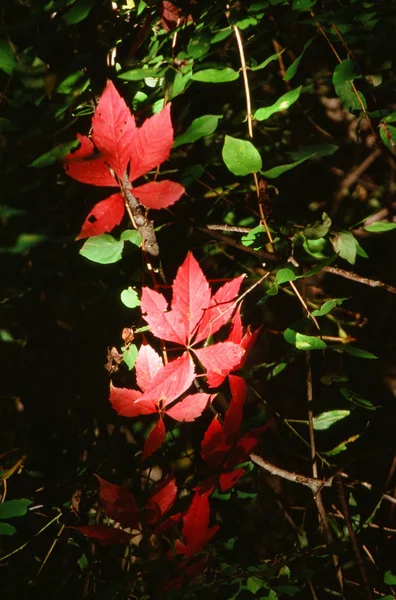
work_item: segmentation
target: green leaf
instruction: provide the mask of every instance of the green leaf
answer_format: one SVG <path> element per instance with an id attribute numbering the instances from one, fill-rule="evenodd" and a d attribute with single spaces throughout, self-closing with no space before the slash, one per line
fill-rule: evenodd
<path id="1" fill-rule="evenodd" d="M 352 111 L 357 110 L 361 110 L 361 105 L 352 87 L 352 83 L 357 76 L 355 72 L 355 63 L 350 59 L 346 59 L 336 66 L 333 75 L 333 83 L 338 96 L 345 106 L 347 110 Z M 359 91 L 358 94 L 365 108 L 368 108 L 364 97 Z"/>
<path id="2" fill-rule="evenodd" d="M 148 77 L 156 79 L 163 77 L 165 70 L 161 69 L 157 68 L 141 68 L 130 70 L 118 75 L 118 79 L 129 81 L 139 81 L 148 78 Z"/>
<path id="3" fill-rule="evenodd" d="M 183 144 L 192 143 L 201 138 L 210 135 L 216 130 L 219 120 L 223 117 L 220 115 L 206 115 L 195 119 L 194 119 L 185 132 L 175 138 L 173 146 L 175 148 Z"/>
<path id="4" fill-rule="evenodd" d="M 138 350 L 136 346 L 137 345 L 131 344 L 123 353 L 123 359 L 124 361 L 127 365 L 130 371 L 134 366 L 138 355 Z"/>
<path id="5" fill-rule="evenodd" d="M 337 259 L 337 255 L 333 255 L 333 256 L 327 258 L 320 262 L 305 273 L 304 274 L 299 276 L 300 277 L 310 277 L 317 274 L 322 271 L 323 268 L 330 265 Z"/>
<path id="6" fill-rule="evenodd" d="M 235 80 L 239 78 L 239 73 L 231 68 L 227 67 L 222 69 L 217 69 L 211 68 L 202 70 L 197 72 L 192 75 L 192 80 L 205 83 L 221 83 L 230 82 Z"/>
<path id="7" fill-rule="evenodd" d="M 314 310 L 311 314 L 311 316 L 316 317 L 324 316 L 331 312 L 335 307 L 341 305 L 348 298 L 341 298 L 339 299 L 333 299 L 325 302 L 320 309 Z"/>
<path id="8" fill-rule="evenodd" d="M 273 61 L 277 60 L 283 53 L 285 50 L 285 48 L 279 52 L 271 55 L 266 59 L 262 62 L 256 65 L 250 67 L 250 70 L 255 71 L 259 70 L 264 68 Z"/>
<path id="9" fill-rule="evenodd" d="M 312 336 L 302 334 L 290 328 L 285 330 L 284 335 L 285 340 L 292 345 L 294 345 L 297 349 L 306 351 L 311 350 L 322 350 L 328 348 L 325 342 L 319 338 Z"/>
<path id="10" fill-rule="evenodd" d="M 348 344 L 335 344 L 330 347 L 339 352 L 344 352 L 353 356 L 365 359 L 377 359 L 378 357 L 373 354 L 369 352 L 355 347 Z"/>
<path id="11" fill-rule="evenodd" d="M 344 387 L 340 387 L 340 391 L 343 397 L 347 400 L 358 406 L 367 410 L 376 410 L 372 403 L 361 396 L 357 393 Z"/>
<path id="12" fill-rule="evenodd" d="M 265 227 L 260 224 L 254 228 L 248 233 L 241 238 L 241 244 L 248 247 L 252 245 L 255 249 L 259 249 L 262 247 L 262 243 L 256 243 L 266 232 Z"/>
<path id="13" fill-rule="evenodd" d="M 346 231 L 336 232 L 331 241 L 334 251 L 351 264 L 354 264 L 356 259 L 356 241 L 352 233 Z"/>
<path id="14" fill-rule="evenodd" d="M 348 443 L 349 444 L 357 440 L 361 436 L 357 435 L 355 435 L 342 442 L 332 449 L 328 451 L 322 452 L 324 455 L 329 456 L 335 456 L 346 450 L 347 450 Z"/>
<path id="15" fill-rule="evenodd" d="M 67 155 L 71 150 L 79 146 L 80 143 L 79 140 L 73 140 L 73 141 L 61 144 L 55 147 L 51 150 L 43 154 L 37 158 L 29 165 L 30 167 L 39 168 L 45 167 L 55 163 L 63 157 Z"/>
<path id="16" fill-rule="evenodd" d="M 33 504 L 30 500 L 24 498 L 20 498 L 22 499 L 10 500 L 0 504 L 0 519 L 5 520 L 11 518 L 23 516 L 27 513 L 29 507 Z"/>
<path id="17" fill-rule="evenodd" d="M 380 125 L 380 137 L 384 144 L 394 155 L 396 151 L 396 127 L 382 123 Z"/>
<path id="18" fill-rule="evenodd" d="M 292 10 L 301 11 L 307 11 L 311 10 L 316 3 L 316 0 L 293 0 Z"/>
<path id="19" fill-rule="evenodd" d="M 235 175 L 242 176 L 258 172 L 262 167 L 262 161 L 259 153 L 255 147 L 250 141 L 242 140 L 226 135 L 222 152 L 222 155 L 224 162 L 229 170 Z"/>
<path id="20" fill-rule="evenodd" d="M 294 168 L 316 155 L 313 154 L 290 164 L 281 165 L 273 168 L 267 171 L 263 171 L 262 174 L 266 177 L 272 179 L 276 178 L 288 171 Z"/>
<path id="21" fill-rule="evenodd" d="M 123 304 L 127 307 L 132 309 L 136 307 L 140 306 L 140 300 L 137 292 L 130 286 L 128 289 L 122 291 L 121 294 L 121 300 Z"/>
<path id="22" fill-rule="evenodd" d="M 85 19 L 89 14 L 91 10 L 95 4 L 96 0 L 77 0 L 72 7 L 63 17 L 64 20 L 67 25 L 73 25 L 78 23 Z"/>
<path id="23" fill-rule="evenodd" d="M 15 527 L 7 523 L 0 522 L 0 536 L 4 535 L 8 535 L 9 536 L 14 535 L 17 531 Z"/>
<path id="24" fill-rule="evenodd" d="M 290 81 L 296 74 L 301 61 L 305 52 L 313 42 L 314 38 L 312 38 L 306 42 L 303 48 L 302 52 L 288 68 L 283 78 L 283 80 L 288 81 Z"/>
<path id="25" fill-rule="evenodd" d="M 210 29 L 208 27 L 204 27 L 198 31 L 196 31 L 190 40 L 187 50 L 187 56 L 196 59 L 206 55 L 210 47 L 212 34 Z"/>
<path id="26" fill-rule="evenodd" d="M 384 577 L 384 583 L 388 585 L 396 585 L 396 575 L 393 575 L 391 571 L 388 570 L 385 574 Z"/>
<path id="27" fill-rule="evenodd" d="M 313 428 L 318 431 L 325 430 L 329 429 L 333 424 L 341 420 L 350 415 L 350 411 L 346 410 L 332 410 L 334 411 L 329 411 L 322 413 L 317 416 L 313 418 Z"/>
<path id="28" fill-rule="evenodd" d="M 322 143 L 324 144 L 313 144 L 287 153 L 295 161 L 315 155 L 315 158 L 330 156 L 334 154 L 338 150 L 339 146 L 332 144 Z"/>
<path id="29" fill-rule="evenodd" d="M 286 283 L 290 281 L 294 281 L 297 277 L 293 270 L 289 268 L 282 268 L 277 271 L 274 282 L 273 286 L 267 290 L 267 295 L 275 295 L 278 293 L 279 285 Z"/>
<path id="30" fill-rule="evenodd" d="M 102 264 L 109 264 L 117 262 L 121 259 L 124 242 L 122 240 L 118 241 L 109 234 L 102 234 L 102 235 L 91 237 L 86 241 L 80 251 L 81 255 L 90 260 Z"/>
<path id="31" fill-rule="evenodd" d="M 252 576 L 251 576 L 247 578 L 246 585 L 248 590 L 254 595 L 261 589 L 269 589 L 268 585 L 264 579 L 258 577 Z"/>
<path id="32" fill-rule="evenodd" d="M 8 40 L 3 38 L 4 39 L 0 39 L 0 70 L 4 71 L 7 75 L 11 75 L 17 63 L 13 52 L 10 44 Z"/>
<path id="33" fill-rule="evenodd" d="M 85 75 L 83 71 L 77 71 L 72 73 L 65 78 L 59 85 L 56 89 L 56 93 L 60 94 L 64 94 L 66 95 L 71 93 L 76 85 Z"/>
<path id="34" fill-rule="evenodd" d="M 322 238 L 326 236 L 332 224 L 330 217 L 326 213 L 322 213 L 322 221 L 318 221 L 314 224 L 305 227 L 303 231 L 304 235 L 307 239 L 318 239 Z"/>
<path id="35" fill-rule="evenodd" d="M 181 184 L 186 188 L 197 179 L 199 179 L 205 171 L 205 168 L 199 164 L 190 165 L 185 168 L 181 177 Z"/>
<path id="36" fill-rule="evenodd" d="M 387 232 L 396 229 L 396 223 L 390 222 L 376 222 L 371 224 L 364 227 L 365 230 L 369 232 L 378 233 Z"/>
<path id="37" fill-rule="evenodd" d="M 259 121 L 265 120 L 272 116 L 275 113 L 283 111 L 288 109 L 291 105 L 297 101 L 299 97 L 301 92 L 302 86 L 300 86 L 292 90 L 283 95 L 272 105 L 268 107 L 264 107 L 257 110 L 253 118 Z"/>
<path id="38" fill-rule="evenodd" d="M 142 243 L 142 238 L 140 234 L 137 230 L 124 230 L 119 238 L 123 241 L 128 241 L 133 244 L 140 248 L 140 247 Z"/>

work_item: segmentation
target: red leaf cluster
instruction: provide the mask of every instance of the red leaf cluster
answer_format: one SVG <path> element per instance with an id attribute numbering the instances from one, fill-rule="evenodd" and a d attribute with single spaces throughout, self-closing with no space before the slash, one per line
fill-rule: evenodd
<path id="1" fill-rule="evenodd" d="M 91 138 L 79 134 L 80 147 L 63 158 L 64 167 L 69 176 L 83 183 L 99 186 L 119 188 L 119 192 L 115 193 L 95 205 L 85 221 L 77 239 L 98 235 L 110 231 L 121 222 L 125 211 L 125 202 L 122 193 L 124 179 L 129 172 L 128 181 L 133 182 L 168 159 L 173 143 L 173 131 L 170 115 L 170 103 L 159 113 L 146 120 L 139 129 L 133 116 L 112 82 L 108 81 L 99 102 L 92 120 L 92 133 Z M 177 201 L 184 192 L 184 188 L 176 182 L 165 180 L 158 182 L 150 182 L 131 189 L 133 194 L 146 208 L 159 209 L 168 207 Z"/>

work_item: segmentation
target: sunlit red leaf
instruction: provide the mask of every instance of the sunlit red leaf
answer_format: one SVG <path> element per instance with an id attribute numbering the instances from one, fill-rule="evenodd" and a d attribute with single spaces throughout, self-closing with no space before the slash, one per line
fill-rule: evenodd
<path id="1" fill-rule="evenodd" d="M 206 376 L 209 387 L 216 387 L 220 385 L 228 374 L 235 369 L 243 357 L 244 351 L 240 346 L 231 342 L 221 342 L 214 345 L 205 347 L 200 349 L 194 349 L 194 352 L 207 372 Z"/>
<path id="2" fill-rule="evenodd" d="M 69 527 L 82 533 L 90 539 L 103 545 L 108 545 L 127 544 L 133 536 L 119 529 L 99 524 L 97 525 L 87 526 Z"/>
<path id="3" fill-rule="evenodd" d="M 199 393 L 190 395 L 167 410 L 166 414 L 176 420 L 182 422 L 189 422 L 193 421 L 200 416 L 205 409 L 209 402 L 211 402 L 214 396 L 206 393 Z"/>
<path id="4" fill-rule="evenodd" d="M 230 446 L 235 442 L 239 434 L 243 418 L 243 407 L 246 396 L 246 383 L 243 378 L 233 375 L 229 375 L 229 381 L 231 390 L 232 398 L 231 402 L 225 416 L 223 425 L 226 444 Z"/>
<path id="5" fill-rule="evenodd" d="M 150 182 L 137 187 L 133 188 L 133 195 L 138 199 L 140 203 L 148 208 L 155 209 L 160 209 L 168 207 L 174 204 L 183 194 L 185 190 L 183 186 L 176 182 L 168 180 L 164 180 L 159 182 Z"/>
<path id="6" fill-rule="evenodd" d="M 113 484 L 97 476 L 100 484 L 100 501 L 107 516 L 121 524 L 122 527 L 136 528 L 139 522 L 139 508 L 133 495 L 126 487 Z"/>
<path id="7" fill-rule="evenodd" d="M 76 239 L 81 239 L 106 233 L 110 231 L 121 222 L 124 214 L 124 202 L 122 196 L 118 193 L 116 193 L 104 200 L 97 203 L 87 217 L 79 234 Z"/>
<path id="8" fill-rule="evenodd" d="M 98 149 L 103 155 L 110 166 L 121 179 L 123 178 L 131 155 L 132 142 L 136 134 L 136 129 L 135 120 L 127 106 L 115 87 L 112 81 L 108 80 L 92 119 L 93 133 L 92 137 L 95 144 Z"/>
<path id="9" fill-rule="evenodd" d="M 157 167 L 168 158 L 173 144 L 173 129 L 170 114 L 170 103 L 161 112 L 145 120 L 142 126 L 136 130 L 131 142 L 130 149 L 131 162 L 130 165 L 130 179 L 133 181 L 151 170 Z"/>
<path id="10" fill-rule="evenodd" d="M 260 328 L 253 332 L 248 328 L 244 336 L 243 331 L 241 319 L 240 314 L 240 306 L 239 306 L 232 320 L 232 328 L 229 336 L 227 341 L 233 342 L 241 345 L 242 348 L 244 348 L 245 352 L 240 363 L 236 368 L 241 368 L 245 362 L 249 351 L 252 346 L 256 340 L 260 332 Z"/>
<path id="11" fill-rule="evenodd" d="M 110 386 L 110 401 L 114 409 L 119 415 L 127 417 L 134 417 L 139 415 L 143 415 L 155 413 L 157 410 L 157 403 L 152 399 L 147 399 L 142 402 L 137 402 L 142 396 L 142 392 L 126 388 L 118 388 L 112 385 Z"/>
<path id="12" fill-rule="evenodd" d="M 151 346 L 147 344 L 142 344 L 139 350 L 137 359 L 135 364 L 136 374 L 136 380 L 139 387 L 144 391 L 148 389 L 157 373 L 163 366 L 163 362 L 161 358 Z"/>
<path id="13" fill-rule="evenodd" d="M 169 476 L 156 487 L 153 493 L 150 497 L 146 507 L 146 520 L 149 525 L 153 525 L 164 515 L 168 512 L 175 502 L 177 495 L 177 488 L 174 475 Z"/>
<path id="14" fill-rule="evenodd" d="M 143 450 L 142 461 L 148 457 L 156 451 L 162 444 L 164 440 L 165 436 L 165 427 L 162 419 L 160 418 L 150 433 L 145 442 Z"/>
<path id="15" fill-rule="evenodd" d="M 186 345 L 186 318 L 177 311 L 171 311 L 165 312 L 167 307 L 167 303 L 163 295 L 145 286 L 142 291 L 141 304 L 142 316 L 147 322 L 151 331 L 156 337 L 182 345 Z"/>
<path id="16" fill-rule="evenodd" d="M 182 356 L 170 362 L 159 370 L 151 383 L 145 392 L 138 401 L 138 403 L 151 399 L 158 401 L 162 401 L 163 407 L 175 400 L 189 388 L 194 379 L 195 375 L 194 365 L 188 353 L 184 353 Z"/>
<path id="17" fill-rule="evenodd" d="M 225 444 L 225 439 L 223 426 L 219 421 L 217 417 L 214 417 L 205 434 L 201 444 L 201 455 L 206 463 L 213 467 L 222 462 L 228 449 L 228 448 Z"/>
<path id="18" fill-rule="evenodd" d="M 95 148 L 93 143 L 88 137 L 77 134 L 77 137 L 81 144 L 79 148 L 65 156 L 62 160 L 64 168 L 69 176 L 83 183 L 99 186 L 117 187 L 117 183 L 110 171 L 109 166 L 104 156 L 95 152 Z"/>
<path id="19" fill-rule="evenodd" d="M 210 512 L 208 494 L 200 494 L 196 492 L 190 507 L 183 520 L 183 525 L 182 532 L 185 542 L 177 540 L 175 545 L 177 554 L 185 554 L 188 558 L 201 551 L 208 542 L 219 529 L 217 525 L 213 527 L 209 528 L 209 520 Z"/>
<path id="20" fill-rule="evenodd" d="M 209 336 L 215 333 L 224 325 L 229 321 L 235 308 L 235 301 L 237 297 L 243 280 L 245 276 L 242 275 L 224 284 L 216 293 L 212 298 L 208 308 L 205 313 L 199 325 L 198 331 L 195 340 L 196 343 L 205 339 Z"/>

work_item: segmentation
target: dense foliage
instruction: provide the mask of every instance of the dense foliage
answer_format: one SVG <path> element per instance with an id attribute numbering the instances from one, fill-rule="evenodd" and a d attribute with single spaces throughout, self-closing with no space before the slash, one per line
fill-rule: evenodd
<path id="1" fill-rule="evenodd" d="M 231 3 L 204 1 L 12 0 L 0 9 L 0 108 L 2 316 L 0 342 L 4 370 L 1 415 L 0 561 L 3 597 L 180 599 L 393 598 L 396 590 L 395 543 L 395 316 L 395 219 L 396 127 L 394 34 L 396 7 L 394 0 L 270 0 Z"/>

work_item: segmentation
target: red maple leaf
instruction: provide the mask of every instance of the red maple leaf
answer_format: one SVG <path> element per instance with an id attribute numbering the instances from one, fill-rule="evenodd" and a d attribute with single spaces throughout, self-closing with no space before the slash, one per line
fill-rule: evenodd
<path id="1" fill-rule="evenodd" d="M 201 446 L 201 455 L 205 462 L 212 468 L 221 468 L 222 472 L 219 479 L 220 488 L 223 492 L 231 488 L 246 471 L 240 468 L 236 469 L 237 465 L 246 460 L 259 441 L 263 432 L 267 429 L 268 425 L 252 430 L 243 436 L 237 442 L 243 418 L 243 408 L 246 396 L 246 384 L 243 378 L 233 375 L 229 375 L 232 399 L 224 419 L 225 423 L 221 424 L 216 416 L 212 421 L 205 433 Z M 200 486 L 201 490 L 212 490 L 216 480 L 216 476 L 211 476 Z"/>
<path id="2" fill-rule="evenodd" d="M 235 304 L 244 275 L 240 276 L 225 284 L 212 296 L 208 281 L 199 266 L 192 253 L 188 254 L 183 264 L 179 269 L 172 286 L 173 292 L 171 309 L 167 311 L 168 304 L 163 295 L 145 286 L 142 291 L 141 308 L 143 316 L 149 325 L 151 333 L 162 339 L 180 344 L 193 351 L 207 372 L 207 380 L 210 387 L 217 387 L 222 383 L 227 375 L 241 364 L 245 351 L 240 342 L 228 341 L 197 349 L 193 347 L 214 334 L 229 321 L 235 309 Z"/>
<path id="3" fill-rule="evenodd" d="M 106 516 L 114 520 L 124 528 L 129 528 L 141 531 L 140 523 L 141 517 L 141 512 L 133 494 L 125 486 L 113 484 L 97 476 L 100 484 L 100 500 Z M 147 524 L 153 526 L 171 509 L 176 499 L 178 490 L 175 481 L 174 475 L 170 475 L 158 484 L 151 494 L 146 504 L 144 517 Z M 122 530 L 102 524 L 96 525 L 71 527 L 93 540 L 105 545 L 123 544 L 128 543 L 134 536 Z"/>
<path id="4" fill-rule="evenodd" d="M 195 554 L 201 551 L 208 542 L 219 529 L 218 525 L 209 528 L 209 520 L 210 512 L 208 496 L 209 492 L 200 494 L 199 492 L 196 492 L 192 502 L 183 520 L 183 524 L 182 533 L 185 541 L 177 540 L 175 545 L 177 554 L 184 554 L 188 560 Z"/>
<path id="5" fill-rule="evenodd" d="M 131 183 L 168 159 L 173 142 L 173 131 L 170 115 L 170 103 L 159 113 L 146 120 L 139 129 L 136 125 L 135 120 L 129 109 L 112 82 L 108 81 L 99 102 L 92 120 L 92 138 L 79 135 L 80 147 L 63 158 L 63 163 L 68 175 L 81 182 L 98 186 L 115 187 L 121 190 L 94 206 L 84 223 L 77 239 L 98 235 L 110 231 L 122 221 L 125 209 L 125 203 L 122 193 L 124 179 L 129 169 L 129 179 Z M 179 199 L 184 192 L 184 188 L 180 184 L 167 180 L 157 182 L 150 182 L 131 189 L 132 194 L 147 208 L 160 209 L 170 206 Z"/>
<path id="6" fill-rule="evenodd" d="M 195 420 L 213 399 L 214 395 L 203 393 L 188 395 L 176 404 L 174 402 L 189 388 L 195 377 L 195 371 L 193 362 L 187 352 L 180 357 L 164 365 L 162 359 L 150 345 L 144 343 L 140 348 L 135 365 L 136 371 L 136 381 L 141 390 L 136 390 L 111 386 L 110 401 L 113 407 L 120 415 L 132 417 L 140 415 L 158 413 L 159 419 L 147 438 L 143 451 L 143 460 L 151 455 L 163 442 L 165 435 L 165 428 L 162 417 L 166 414 L 175 420 L 181 422 Z"/>

